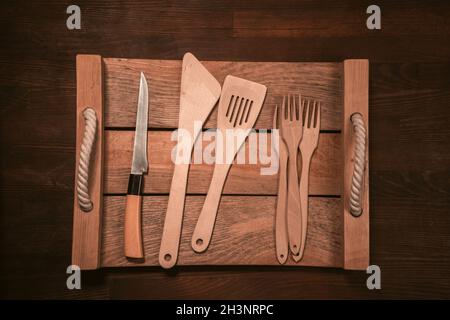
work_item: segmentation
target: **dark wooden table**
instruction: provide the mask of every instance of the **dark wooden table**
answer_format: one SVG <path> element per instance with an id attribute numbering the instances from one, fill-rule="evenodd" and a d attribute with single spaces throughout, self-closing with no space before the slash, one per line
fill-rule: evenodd
<path id="1" fill-rule="evenodd" d="M 373 1 L 288 1 L 274 0 L 240 1 L 88 1 L 75 1 L 81 8 L 81 30 L 68 30 L 66 9 L 73 1 L 1 1 L 0 85 L 1 176 L 0 297 L 8 298 L 288 298 L 450 298 L 450 3 L 446 1 L 375 1 L 381 7 L 382 30 L 366 29 L 366 9 Z M 367 290 L 365 273 L 321 268 L 247 268 L 211 267 L 181 268 L 168 273 L 158 268 L 110 269 L 82 273 L 82 290 L 67 290 L 66 285 L 66 270 L 71 258 L 72 218 L 75 153 L 75 54 L 90 53 L 111 57 L 180 59 L 186 51 L 194 52 L 200 60 L 301 61 L 340 61 L 346 58 L 370 58 L 370 114 L 371 262 L 381 267 L 381 290 Z"/>

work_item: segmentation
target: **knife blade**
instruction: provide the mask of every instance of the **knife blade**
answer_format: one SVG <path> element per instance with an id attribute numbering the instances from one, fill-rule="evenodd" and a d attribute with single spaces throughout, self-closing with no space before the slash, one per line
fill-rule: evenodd
<path id="1" fill-rule="evenodd" d="M 140 78 L 138 105 L 132 163 L 128 186 L 126 201 L 124 233 L 124 246 L 125 256 L 131 258 L 143 258 L 142 230 L 141 223 L 143 175 L 147 171 L 148 166 L 147 153 L 147 135 L 148 113 L 148 87 L 146 77 L 141 71 Z"/>

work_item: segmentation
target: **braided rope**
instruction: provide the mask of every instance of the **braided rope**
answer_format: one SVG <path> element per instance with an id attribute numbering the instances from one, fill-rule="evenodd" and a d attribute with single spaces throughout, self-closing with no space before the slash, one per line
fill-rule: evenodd
<path id="1" fill-rule="evenodd" d="M 91 108 L 87 108 L 83 111 L 83 115 L 85 120 L 85 130 L 83 139 L 82 144 L 80 150 L 80 159 L 78 168 L 77 183 L 77 191 L 78 203 L 81 209 L 86 212 L 92 210 L 93 206 L 92 202 L 89 195 L 88 185 L 89 171 L 89 165 L 92 151 L 95 139 L 96 130 L 97 124 L 97 120 L 95 111 Z"/>
<path id="2" fill-rule="evenodd" d="M 354 169 L 352 179 L 351 191 L 350 196 L 350 212 L 353 216 L 357 217 L 362 214 L 362 200 L 364 180 L 365 159 L 366 149 L 366 131 L 364 122 L 361 113 L 354 113 L 351 117 L 352 122 L 355 135 L 354 165 Z"/>

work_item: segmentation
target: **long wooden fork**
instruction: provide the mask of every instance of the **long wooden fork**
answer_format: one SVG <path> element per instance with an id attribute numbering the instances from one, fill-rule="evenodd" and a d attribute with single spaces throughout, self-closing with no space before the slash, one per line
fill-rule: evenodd
<path id="1" fill-rule="evenodd" d="M 303 100 L 303 109 L 304 113 L 303 122 L 303 137 L 300 146 L 300 150 L 302 161 L 302 166 L 300 184 L 300 195 L 302 218 L 302 238 L 300 250 L 298 255 L 293 255 L 293 259 L 297 262 L 301 260 L 303 256 L 306 243 L 308 216 L 309 176 L 310 166 L 311 160 L 314 153 L 317 148 L 318 144 L 320 130 L 321 104 L 314 100 Z"/>
<path id="2" fill-rule="evenodd" d="M 273 152 L 278 153 L 279 163 L 279 170 L 278 191 L 276 208 L 275 227 L 275 239 L 277 258 L 280 264 L 286 263 L 289 251 L 289 244 L 287 232 L 287 214 L 286 210 L 287 206 L 287 191 L 288 193 L 287 178 L 288 150 L 283 140 L 280 135 L 278 138 L 278 149 L 274 147 Z M 276 106 L 273 119 L 273 129 L 276 130 L 279 128 L 278 119 L 279 119 L 278 112 L 279 108 Z M 274 134 L 272 134 L 272 139 L 277 139 Z M 274 146 L 274 141 L 272 140 L 272 146 Z"/>
<path id="3" fill-rule="evenodd" d="M 286 104 L 286 96 L 283 97 L 281 115 L 280 130 L 281 136 L 288 148 L 288 187 L 287 224 L 289 244 L 289 248 L 294 255 L 299 254 L 301 244 L 302 218 L 301 210 L 299 186 L 298 168 L 297 163 L 298 150 L 302 137 L 303 128 L 302 124 L 301 99 L 300 93 L 298 96 L 298 109 L 296 105 L 296 98 L 294 94 L 291 104 L 291 95 L 288 95 Z"/>

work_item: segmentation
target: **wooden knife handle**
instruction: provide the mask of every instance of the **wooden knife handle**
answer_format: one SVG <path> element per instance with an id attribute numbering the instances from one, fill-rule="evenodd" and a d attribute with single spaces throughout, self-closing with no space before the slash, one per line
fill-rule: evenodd
<path id="1" fill-rule="evenodd" d="M 171 268 L 176 264 L 178 255 L 180 239 L 182 227 L 185 198 L 187 183 L 189 168 L 189 163 L 181 163 L 175 165 L 174 173 L 171 184 L 170 192 L 164 225 L 159 254 L 159 263 L 164 268 Z"/>
<path id="2" fill-rule="evenodd" d="M 222 192 L 231 164 L 216 164 L 210 186 L 201 212 L 196 225 L 192 238 L 191 245 L 194 251 L 198 253 L 204 252 L 208 248 L 212 235 Z"/>
<path id="3" fill-rule="evenodd" d="M 125 220 L 124 231 L 124 252 L 126 257 L 133 258 L 143 258 L 142 231 L 141 219 L 142 201 L 142 193 L 143 175 L 130 174 L 128 189 L 126 200 Z"/>

